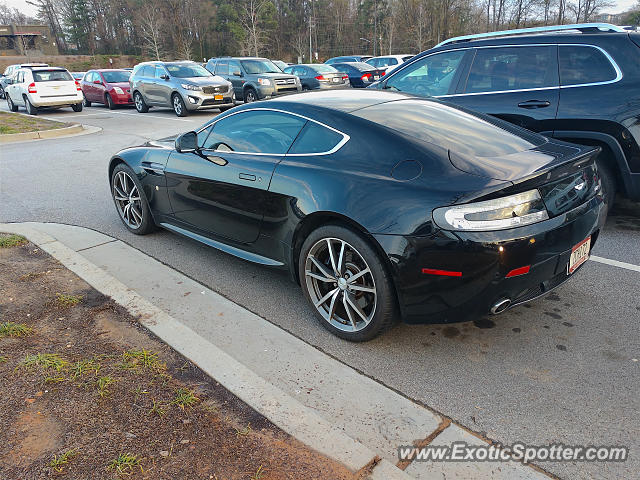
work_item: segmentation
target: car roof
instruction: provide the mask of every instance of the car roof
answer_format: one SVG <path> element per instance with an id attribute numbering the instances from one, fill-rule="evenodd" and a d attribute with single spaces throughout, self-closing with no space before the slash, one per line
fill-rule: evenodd
<path id="1" fill-rule="evenodd" d="M 114 68 L 112 69 L 94 69 L 91 71 L 102 72 L 119 71 L 129 71 L 121 68 Z"/>
<path id="2" fill-rule="evenodd" d="M 270 102 L 294 103 L 298 105 L 307 106 L 319 107 L 327 109 L 336 110 L 348 113 L 374 105 L 394 101 L 410 99 L 415 99 L 416 97 L 402 93 L 363 89 L 356 93 L 349 90 L 318 91 L 306 92 L 302 94 L 284 96 L 270 101 Z"/>
<path id="3" fill-rule="evenodd" d="M 28 70 L 37 71 L 53 71 L 51 70 L 58 71 L 67 71 L 67 69 L 60 67 L 47 67 L 44 66 L 40 67 L 28 68 Z"/>

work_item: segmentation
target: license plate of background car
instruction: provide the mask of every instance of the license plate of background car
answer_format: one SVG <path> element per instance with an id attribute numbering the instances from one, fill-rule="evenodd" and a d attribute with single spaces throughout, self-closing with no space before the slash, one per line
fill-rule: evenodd
<path id="1" fill-rule="evenodd" d="M 572 250 L 568 266 L 568 274 L 572 274 L 579 266 L 586 262 L 589 257 L 591 236 L 590 236 L 572 248 Z"/>
<path id="2" fill-rule="evenodd" d="M 372 77 L 375 79 L 373 80 L 379 80 L 379 78 L 381 77 L 377 76 Z"/>
<path id="3" fill-rule="evenodd" d="M 337 83 L 342 79 L 335 77 L 333 79 L 332 77 L 332 82 Z"/>
<path id="4" fill-rule="evenodd" d="M 223 95 L 215 95 L 214 98 L 214 100 L 223 100 Z"/>

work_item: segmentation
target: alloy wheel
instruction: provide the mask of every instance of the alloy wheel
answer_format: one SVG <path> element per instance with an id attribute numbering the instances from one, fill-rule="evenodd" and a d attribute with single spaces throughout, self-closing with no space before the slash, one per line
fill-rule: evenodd
<path id="1" fill-rule="evenodd" d="M 138 229 L 142 225 L 144 212 L 141 198 L 136 185 L 132 178 L 125 171 L 118 171 L 114 177 L 112 189 L 112 193 L 119 213 L 124 222 L 132 229 Z"/>
<path id="2" fill-rule="evenodd" d="M 255 93 L 251 90 L 249 90 L 246 95 L 246 103 L 249 103 L 257 101 Z"/>
<path id="3" fill-rule="evenodd" d="M 142 111 L 144 105 L 143 102 L 142 96 L 138 93 L 136 93 L 134 97 L 134 100 L 136 108 L 138 111 Z"/>
<path id="4" fill-rule="evenodd" d="M 377 299 L 377 292 L 374 278 L 371 270 L 361 254 L 350 244 L 338 238 L 323 238 L 314 244 L 307 255 L 305 262 L 305 284 L 312 302 L 322 317 L 334 327 L 346 332 L 356 332 L 365 328 L 371 321 L 376 311 Z"/>
<path id="5" fill-rule="evenodd" d="M 178 96 L 179 95 L 174 95 L 173 100 L 174 112 L 175 110 L 176 115 L 181 116 L 182 114 L 182 110 L 183 108 L 181 100 Z"/>

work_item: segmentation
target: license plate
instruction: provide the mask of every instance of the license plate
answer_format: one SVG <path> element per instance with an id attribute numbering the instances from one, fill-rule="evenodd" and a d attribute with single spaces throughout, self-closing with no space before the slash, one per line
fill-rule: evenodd
<path id="1" fill-rule="evenodd" d="M 341 81 L 341 79 L 336 77 L 334 77 L 333 79 L 332 77 L 332 82 L 337 83 Z"/>
<path id="2" fill-rule="evenodd" d="M 223 100 L 223 95 L 215 95 L 214 98 L 214 100 Z"/>
<path id="3" fill-rule="evenodd" d="M 568 274 L 572 274 L 579 266 L 586 262 L 589 257 L 591 236 L 590 236 L 572 248 L 572 250 L 568 266 Z"/>
<path id="4" fill-rule="evenodd" d="M 377 80 L 375 81 L 379 80 L 379 78 L 381 77 L 377 76 L 372 77 L 375 79 L 373 80 Z"/>

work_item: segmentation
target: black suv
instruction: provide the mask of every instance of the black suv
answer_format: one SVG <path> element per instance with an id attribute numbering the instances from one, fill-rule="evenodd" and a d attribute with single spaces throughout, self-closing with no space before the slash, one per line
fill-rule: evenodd
<path id="1" fill-rule="evenodd" d="M 549 136 L 576 143 L 603 147 L 598 162 L 604 191 L 611 206 L 616 190 L 634 200 L 640 199 L 640 34 L 607 24 L 581 24 L 523 29 L 453 38 L 415 57 L 370 87 L 435 97 L 474 110 L 496 116 L 520 126 Z"/>
<path id="2" fill-rule="evenodd" d="M 236 98 L 242 100 L 247 103 L 259 100 L 271 98 L 278 95 L 300 92 L 302 88 L 299 80 L 296 76 L 283 73 L 271 60 L 255 57 L 224 57 L 220 58 L 211 58 L 206 65 L 206 69 L 232 83 Z"/>

